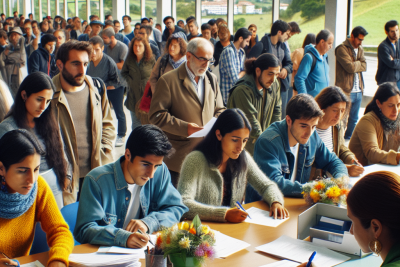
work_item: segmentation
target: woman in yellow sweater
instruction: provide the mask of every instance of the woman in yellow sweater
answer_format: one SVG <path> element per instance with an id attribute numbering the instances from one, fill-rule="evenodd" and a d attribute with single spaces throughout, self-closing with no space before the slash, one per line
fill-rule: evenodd
<path id="1" fill-rule="evenodd" d="M 49 260 L 47 266 L 54 267 L 68 266 L 68 259 L 69 255 L 72 251 L 74 241 L 69 229 L 58 208 L 51 190 L 43 178 L 39 176 L 40 157 L 45 153 L 37 140 L 32 134 L 25 130 L 18 129 L 7 132 L 0 140 L 0 251 L 9 258 L 13 258 L 28 255 L 31 248 L 34 236 L 34 230 L 37 222 L 41 222 L 42 228 L 47 235 L 47 241 L 50 248 L 49 255 Z M 0 256 L 0 266 L 12 266 L 19 265 L 15 261 Z"/>

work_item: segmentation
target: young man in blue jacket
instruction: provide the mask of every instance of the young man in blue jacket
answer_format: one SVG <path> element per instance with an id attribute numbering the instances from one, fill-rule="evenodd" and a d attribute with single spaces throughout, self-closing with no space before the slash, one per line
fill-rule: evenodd
<path id="1" fill-rule="evenodd" d="M 96 245 L 117 246 L 132 248 L 139 248 L 145 246 L 149 239 L 149 235 L 163 226 L 169 227 L 178 222 L 183 214 L 189 210 L 183 203 L 180 194 L 173 186 L 170 180 L 170 174 L 167 167 L 163 162 L 164 157 L 170 153 L 172 146 L 161 129 L 153 125 L 146 125 L 135 128 L 127 141 L 125 155 L 113 163 L 96 168 L 87 174 L 82 188 L 74 237 L 79 243 L 88 243 Z"/>
<path id="2" fill-rule="evenodd" d="M 40 71 L 45 73 L 51 77 L 55 76 L 57 73 L 57 68 L 55 58 L 53 53 L 55 49 L 56 45 L 57 39 L 54 35 L 50 34 L 46 34 L 41 37 L 41 46 L 31 54 L 28 60 L 28 73 L 30 74 L 37 71 Z"/>
<path id="3" fill-rule="evenodd" d="M 347 168 L 338 157 L 327 149 L 315 130 L 319 120 L 323 117 L 323 112 L 315 101 L 313 97 L 307 94 L 298 94 L 288 102 L 286 119 L 272 124 L 268 129 L 264 131 L 258 139 L 255 146 L 254 159 L 261 169 L 271 180 L 275 181 L 285 196 L 301 196 L 302 191 L 302 186 L 309 181 L 311 169 L 314 161 L 318 169 L 322 169 L 328 172 L 335 178 L 339 178 L 344 176 L 348 176 Z M 258 200 L 255 195 L 253 201 Z"/>
<path id="4" fill-rule="evenodd" d="M 329 72 L 328 57 L 327 52 L 332 48 L 334 39 L 334 35 L 330 31 L 326 30 L 321 30 L 316 37 L 316 45 L 310 44 L 305 47 L 304 52 L 304 56 L 299 66 L 298 71 L 295 77 L 294 84 L 298 94 L 305 93 L 309 94 L 315 97 L 321 90 L 329 85 Z"/>

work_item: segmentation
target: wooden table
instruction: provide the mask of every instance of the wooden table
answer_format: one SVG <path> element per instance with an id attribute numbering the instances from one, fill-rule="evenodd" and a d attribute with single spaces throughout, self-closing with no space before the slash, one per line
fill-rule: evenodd
<path id="1" fill-rule="evenodd" d="M 253 266 L 259 266 L 277 261 L 279 259 L 268 255 L 264 253 L 256 251 L 255 247 L 259 246 L 272 241 L 276 239 L 282 235 L 286 235 L 297 239 L 297 225 L 298 215 L 309 207 L 303 199 L 285 198 L 285 206 L 290 213 L 290 219 L 283 223 L 277 227 L 269 227 L 247 223 L 233 224 L 227 223 L 201 222 L 208 225 L 213 229 L 217 230 L 227 235 L 244 241 L 252 245 L 251 246 L 232 255 L 224 259 L 216 259 L 212 261 L 207 261 L 207 266 L 229 267 L 244 266 L 248 267 Z M 17 258 L 21 264 L 32 262 L 38 260 L 45 265 L 48 258 L 48 252 Z M 74 247 L 73 253 L 89 253 L 97 251 L 98 246 L 85 244 Z M 245 208 L 256 207 L 265 210 L 269 210 L 268 206 L 264 201 L 260 201 L 244 205 Z M 145 267 L 144 260 L 141 260 L 142 266 Z"/>

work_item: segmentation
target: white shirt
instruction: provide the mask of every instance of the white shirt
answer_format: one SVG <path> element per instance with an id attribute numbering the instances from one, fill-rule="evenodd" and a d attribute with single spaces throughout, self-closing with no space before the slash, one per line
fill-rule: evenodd
<path id="1" fill-rule="evenodd" d="M 359 80 L 359 73 L 355 73 L 354 76 L 354 83 L 351 93 L 356 93 L 361 92 Z M 357 48 L 355 50 L 354 48 L 355 55 L 357 59 L 358 52 L 358 48 Z"/>
<path id="2" fill-rule="evenodd" d="M 333 152 L 333 140 L 332 127 L 327 127 L 329 128 L 325 130 L 317 128 L 316 129 L 316 130 L 319 136 L 323 142 L 330 152 Z"/>
<path id="3" fill-rule="evenodd" d="M 295 161 L 293 171 L 291 178 L 291 180 L 293 183 L 296 179 L 297 172 L 298 158 L 299 144 L 298 142 L 295 146 L 291 147 L 290 146 L 291 151 L 294 156 Z"/>
<path id="4" fill-rule="evenodd" d="M 204 76 L 200 76 L 198 82 L 199 83 L 196 83 L 195 78 L 196 77 L 189 68 L 186 60 L 185 64 L 186 70 L 188 74 L 189 78 L 194 86 L 199 98 L 201 104 L 203 105 L 204 101 L 204 93 L 205 89 L 204 84 Z"/>
<path id="5" fill-rule="evenodd" d="M 131 220 L 132 219 L 138 219 L 139 217 L 140 198 L 140 194 L 141 186 L 139 186 L 135 184 L 128 184 L 128 189 L 131 193 L 131 197 L 124 223 L 123 228 L 125 230 L 127 226 Z"/>

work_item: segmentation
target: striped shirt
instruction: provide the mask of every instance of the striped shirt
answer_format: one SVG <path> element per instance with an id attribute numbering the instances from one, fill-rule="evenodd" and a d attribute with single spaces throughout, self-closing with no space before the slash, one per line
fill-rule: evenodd
<path id="1" fill-rule="evenodd" d="M 317 128 L 316 129 L 316 130 L 319 136 L 323 142 L 330 152 L 333 152 L 333 138 L 332 127 L 327 127 L 329 128 L 325 130 Z"/>

